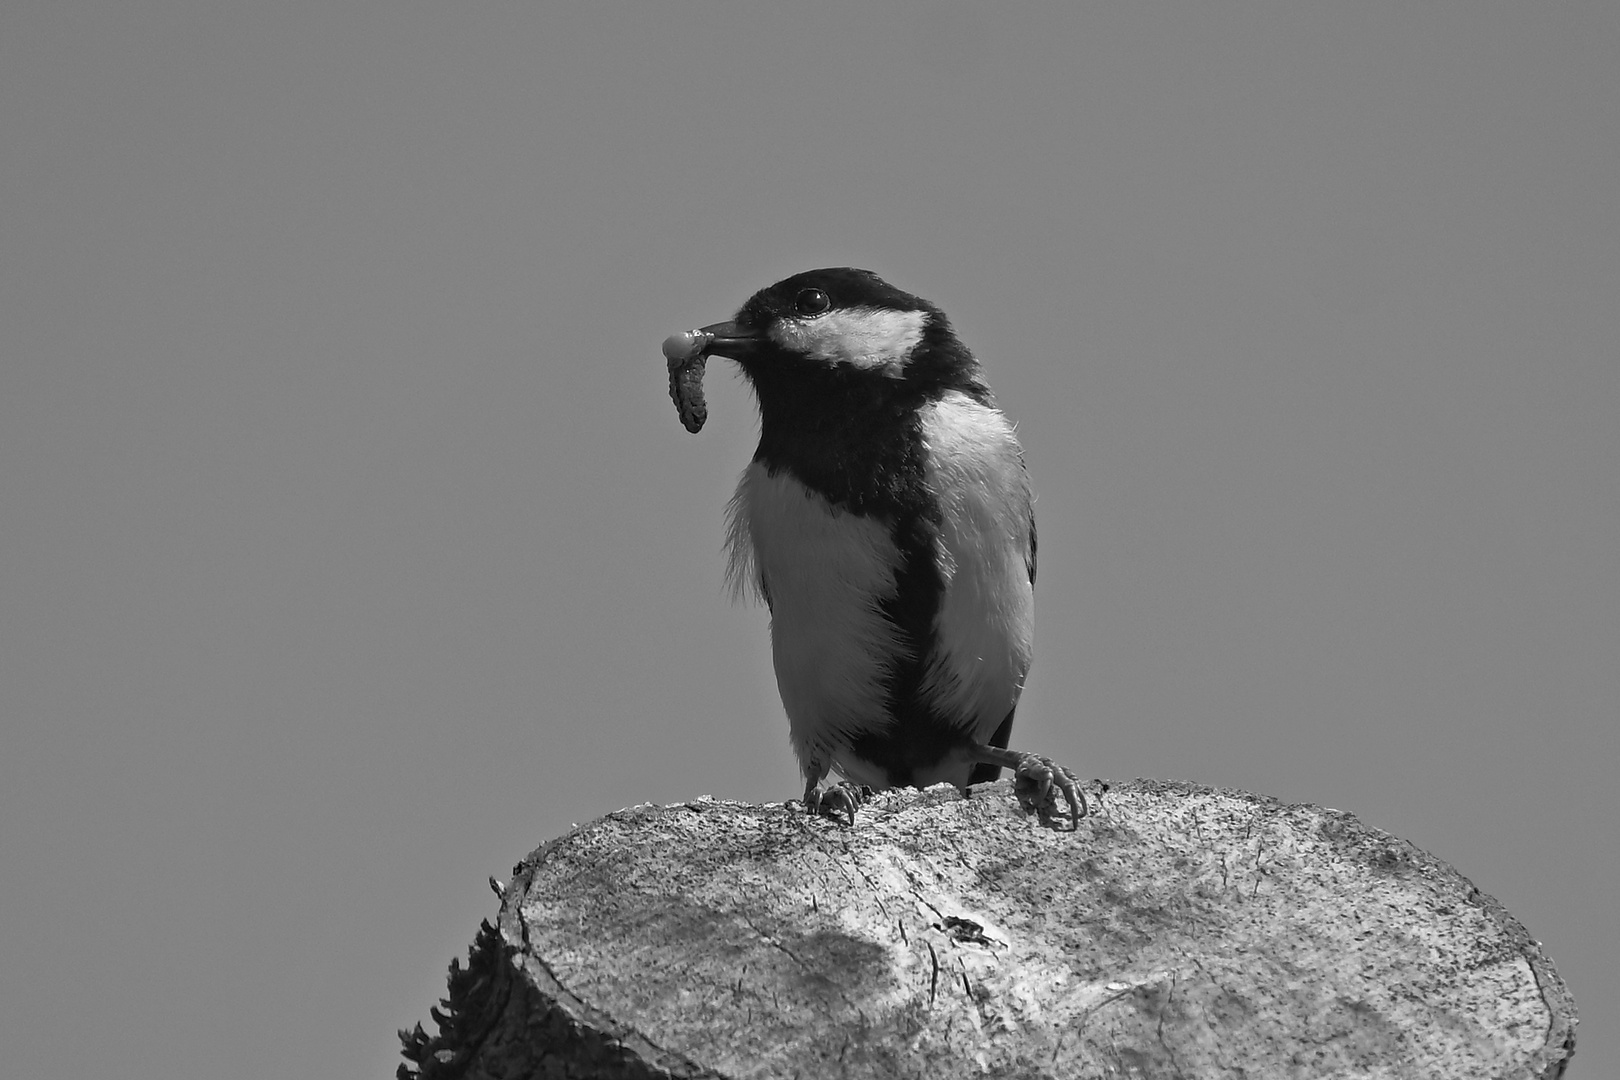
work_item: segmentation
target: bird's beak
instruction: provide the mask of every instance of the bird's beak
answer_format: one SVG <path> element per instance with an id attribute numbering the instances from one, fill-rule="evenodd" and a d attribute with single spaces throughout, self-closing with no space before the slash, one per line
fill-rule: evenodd
<path id="1" fill-rule="evenodd" d="M 740 327 L 734 322 L 722 322 L 703 327 L 697 333 L 709 336 L 709 342 L 702 348 L 706 355 L 716 355 L 736 360 L 744 359 L 755 355 L 767 340 L 755 330 Z"/>

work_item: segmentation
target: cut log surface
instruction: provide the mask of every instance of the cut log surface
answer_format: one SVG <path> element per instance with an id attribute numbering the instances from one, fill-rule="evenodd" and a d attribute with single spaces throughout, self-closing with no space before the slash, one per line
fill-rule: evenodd
<path id="1" fill-rule="evenodd" d="M 456 1038 L 423 1055 L 422 1075 L 809 1077 L 1309 1077 L 1534 1078 L 1559 1076 L 1574 1048 L 1575 1004 L 1550 963 L 1520 924 L 1449 866 L 1343 812 L 1177 783 L 1090 784 L 1092 811 L 1073 832 L 1045 827 L 1019 812 L 1006 782 L 977 787 L 966 797 L 950 787 L 880 793 L 848 825 L 808 817 L 795 805 L 756 806 L 710 800 L 621 810 L 545 845 L 518 867 L 504 899 L 478 1022 L 461 1017 Z"/>

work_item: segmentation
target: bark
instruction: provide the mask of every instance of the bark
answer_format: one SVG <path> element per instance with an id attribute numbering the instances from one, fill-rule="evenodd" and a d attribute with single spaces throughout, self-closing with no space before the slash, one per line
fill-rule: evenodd
<path id="1" fill-rule="evenodd" d="M 442 1077 L 1296 1077 L 1547 1078 L 1560 1076 L 1574 1049 L 1575 1006 L 1567 989 L 1525 928 L 1449 866 L 1343 812 L 1173 782 L 1089 786 L 1093 812 L 1072 832 L 1046 828 L 1018 812 L 1006 782 L 978 787 L 967 797 L 948 787 L 880 793 L 849 827 L 786 807 L 709 801 L 621 810 L 543 846 L 516 868 L 495 927 L 484 924 L 466 969 L 454 964 L 439 1036 L 408 1032 L 401 1076 Z"/>

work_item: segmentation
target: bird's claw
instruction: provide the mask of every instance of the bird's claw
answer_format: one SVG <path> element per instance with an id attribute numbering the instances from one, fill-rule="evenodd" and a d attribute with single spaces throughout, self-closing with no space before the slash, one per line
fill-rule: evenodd
<path id="1" fill-rule="evenodd" d="M 1087 814 L 1089 808 L 1076 776 L 1067 769 L 1048 758 L 1033 754 L 1022 754 L 1014 770 L 1014 793 L 1024 813 L 1037 815 L 1043 825 L 1051 825 L 1053 817 L 1058 809 L 1056 795 L 1061 791 L 1067 803 L 1071 821 L 1070 831 L 1077 829 L 1079 819 Z"/>
<path id="2" fill-rule="evenodd" d="M 830 783 L 812 783 L 807 786 L 803 800 L 807 813 L 843 820 L 853 827 L 855 811 L 871 794 L 870 789 L 843 780 Z"/>

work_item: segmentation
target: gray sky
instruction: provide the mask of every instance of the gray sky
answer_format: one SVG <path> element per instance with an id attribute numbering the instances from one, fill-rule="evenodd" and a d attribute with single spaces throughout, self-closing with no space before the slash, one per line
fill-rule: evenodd
<path id="1" fill-rule="evenodd" d="M 640 801 L 788 798 L 799 791 L 759 609 L 731 607 L 722 583 L 721 510 L 756 436 L 751 403 L 723 361 L 711 364 L 709 428 L 686 435 L 668 399 L 659 342 L 669 332 L 724 318 L 756 288 L 812 266 L 863 265 L 946 308 L 1019 426 L 1040 499 L 1037 660 L 1013 739 L 1092 776 L 1184 778 L 1346 809 L 1451 861 L 1540 938 L 1584 1010 L 1575 1080 L 1620 1076 L 1620 795 L 1620 6 L 1611 2 L 1356 4 L 711 4 L 137 3 L 6 3 L 0 16 L 0 1039 L 12 1076 L 391 1076 L 398 1028 L 426 1019 L 449 962 L 496 906 L 483 881 L 574 823 Z"/>

